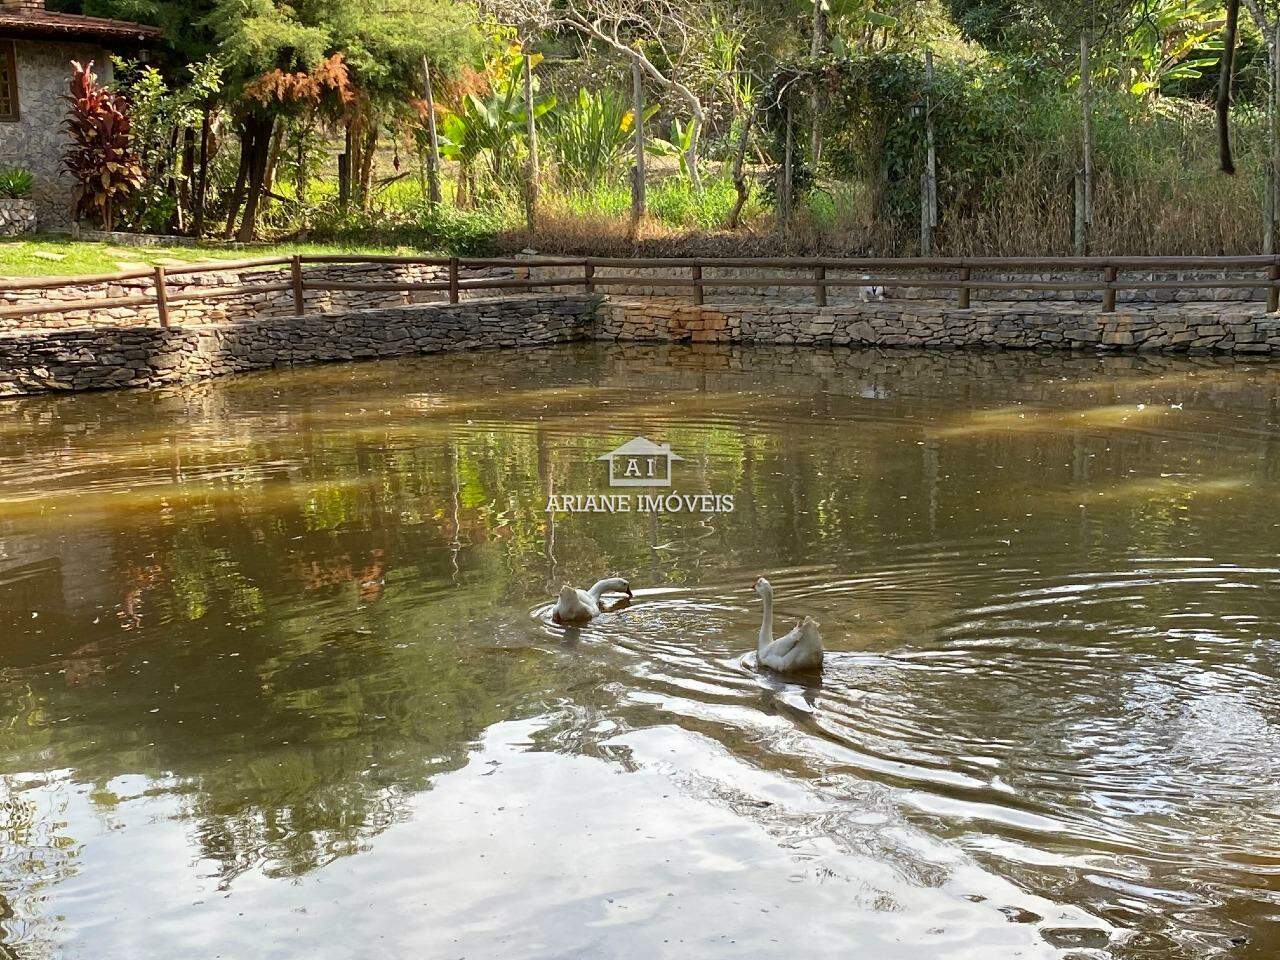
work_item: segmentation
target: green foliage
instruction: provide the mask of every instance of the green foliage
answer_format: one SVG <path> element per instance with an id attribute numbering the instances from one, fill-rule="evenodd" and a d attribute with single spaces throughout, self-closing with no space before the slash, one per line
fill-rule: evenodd
<path id="1" fill-rule="evenodd" d="M 701 192 L 696 191 L 686 177 L 669 177 L 647 185 L 647 202 L 650 215 L 663 224 L 674 228 L 713 230 L 723 226 L 734 204 L 736 196 L 731 178 L 723 177 L 705 180 Z M 572 192 L 562 198 L 548 198 L 549 203 L 563 203 L 569 213 L 575 216 L 593 219 L 603 217 L 622 220 L 628 216 L 631 202 L 629 186 L 617 183 L 598 182 L 587 188 Z M 747 212 L 759 214 L 757 207 Z"/>
<path id="2" fill-rule="evenodd" d="M 34 177 L 30 171 L 20 168 L 0 168 L 0 199 L 23 199 L 29 196 L 33 187 Z"/>
<path id="3" fill-rule="evenodd" d="M 571 102 L 551 115 L 550 143 L 563 181 L 579 189 L 594 183 L 611 183 L 616 181 L 624 169 L 634 130 L 634 113 L 623 93 L 606 88 L 595 92 L 580 88 Z M 660 107 L 655 104 L 646 109 L 644 120 L 652 117 Z"/>
<path id="4" fill-rule="evenodd" d="M 134 150 L 144 161 L 141 168 L 143 179 L 126 208 L 121 211 L 121 219 L 131 228 L 145 232 L 165 232 L 170 229 L 177 213 L 178 190 L 188 184 L 181 162 L 182 144 L 174 132 L 197 128 L 200 122 L 202 106 L 221 91 L 221 65 L 215 57 L 210 57 L 185 67 L 186 78 L 171 85 L 157 67 L 137 61 L 114 60 L 115 78 L 111 87 L 127 100 L 132 123 L 131 142 Z"/>
<path id="5" fill-rule="evenodd" d="M 501 212 L 494 208 L 461 210 L 451 206 L 419 200 L 408 205 L 379 207 L 368 213 L 354 210 L 343 213 L 333 205 L 317 218 L 313 235 L 319 239 L 336 238 L 349 242 L 411 247 L 463 256 L 483 255 L 492 251 L 494 242 L 504 223 Z"/>
<path id="6" fill-rule="evenodd" d="M 1130 92 L 1140 95 L 1158 94 L 1163 85 L 1199 80 L 1205 69 L 1217 65 L 1222 54 L 1221 23 L 1221 3 L 1216 0 L 1158 0 L 1150 4 L 1125 37 L 1122 60 L 1131 70 Z"/>
<path id="7" fill-rule="evenodd" d="M 485 99 L 474 93 L 466 93 L 457 109 L 447 114 L 439 128 L 441 155 L 458 162 L 467 172 L 471 171 L 475 162 L 483 157 L 487 160 L 492 183 L 496 185 L 511 185 L 516 174 L 516 162 L 526 146 L 527 120 L 523 94 L 523 56 L 518 46 L 513 45 L 488 61 L 487 70 L 491 79 L 491 92 Z M 549 112 L 557 104 L 554 95 L 538 97 L 539 81 L 535 74 L 532 80 L 534 118 L 539 118 Z M 539 55 L 532 58 L 533 68 L 542 59 Z"/>
<path id="8" fill-rule="evenodd" d="M 683 122 L 677 118 L 672 120 L 670 137 L 666 139 L 657 137 L 649 138 L 646 143 L 646 151 L 654 156 L 667 159 L 677 159 L 681 173 L 684 177 L 689 177 L 688 155 L 695 131 L 695 125 L 692 121 Z"/>

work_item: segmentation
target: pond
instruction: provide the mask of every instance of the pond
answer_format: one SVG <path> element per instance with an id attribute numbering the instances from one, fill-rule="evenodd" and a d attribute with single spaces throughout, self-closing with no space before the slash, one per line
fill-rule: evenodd
<path id="1" fill-rule="evenodd" d="M 1279 949 L 1280 871 L 1280 367 L 1217 361 L 1029 354 L 814 351 L 589 345 L 275 371 L 155 393 L 121 392 L 7 401 L 0 429 L 0 792 L 0 943 L 22 958 L 521 958 L 785 957 L 964 958 L 1265 958 Z M 616 494 L 598 457 L 639 434 L 672 446 L 675 492 L 733 497 L 733 511 L 546 512 L 549 494 Z M 771 578 L 784 625 L 805 614 L 819 619 L 829 654 L 821 681 L 756 673 L 748 658 L 761 622 L 753 580 Z M 630 578 L 635 599 L 580 630 L 563 630 L 545 616 L 555 590 L 617 572 Z"/>

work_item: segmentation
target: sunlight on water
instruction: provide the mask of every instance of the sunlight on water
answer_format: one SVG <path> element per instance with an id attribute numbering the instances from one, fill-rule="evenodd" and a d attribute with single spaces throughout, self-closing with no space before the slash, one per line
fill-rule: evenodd
<path id="1" fill-rule="evenodd" d="M 663 957 L 1100 958 L 1265 960 L 1280 947 L 1280 681 L 1278 375 L 1269 365 L 1149 358 L 577 345 L 558 349 L 285 370 L 163 391 L 7 400 L 0 442 L 0 663 L 0 949 L 22 957 Z M 733 494 L 733 513 L 545 513 L 548 495 L 610 493 L 597 457 L 639 434 L 673 446 L 677 494 Z M 758 674 L 750 663 L 761 612 L 751 584 L 764 572 L 776 587 L 779 632 L 807 614 L 820 620 L 829 655 L 820 680 Z M 561 628 L 547 617 L 556 590 L 616 572 L 629 577 L 636 596 L 585 627 Z"/>

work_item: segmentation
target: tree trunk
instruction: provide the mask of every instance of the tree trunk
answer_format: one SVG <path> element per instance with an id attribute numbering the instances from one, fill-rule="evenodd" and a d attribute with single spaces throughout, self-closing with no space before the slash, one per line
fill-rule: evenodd
<path id="1" fill-rule="evenodd" d="M 1082 33 L 1080 40 L 1080 51 L 1082 131 L 1082 156 L 1080 198 L 1080 213 L 1078 220 L 1081 225 L 1076 245 L 1082 256 L 1088 250 L 1090 229 L 1092 221 L 1093 177 L 1092 142 L 1092 114 L 1090 48 L 1087 34 Z"/>
<path id="2" fill-rule="evenodd" d="M 429 62 L 424 55 L 423 60 L 424 84 L 424 98 L 426 102 L 428 142 L 427 167 L 428 199 L 433 205 L 441 202 L 440 168 L 441 169 L 432 80 Z"/>
<path id="3" fill-rule="evenodd" d="M 631 229 L 633 236 L 645 214 L 646 208 L 645 134 L 644 129 L 645 98 L 640 63 L 632 61 L 633 108 L 633 133 L 634 155 L 631 189 Z"/>
<path id="4" fill-rule="evenodd" d="M 227 220 L 224 231 L 224 238 L 229 239 L 234 236 L 236 221 L 243 203 L 248 179 L 252 148 L 253 128 L 247 119 L 242 123 L 240 133 L 240 151 L 237 176 L 230 200 Z"/>
<path id="5" fill-rule="evenodd" d="M 810 55 L 815 59 L 821 57 L 826 50 L 828 39 L 826 5 L 820 0 L 814 0 L 813 7 L 811 46 Z M 820 88 L 815 88 L 811 100 L 811 125 L 810 162 L 815 171 L 820 159 L 822 148 L 822 135 L 820 121 L 823 114 L 823 98 Z"/>
<path id="6" fill-rule="evenodd" d="M 1239 7 L 1239 0 L 1226 0 L 1226 19 L 1223 36 L 1223 50 L 1220 66 L 1219 88 L 1216 107 L 1220 166 L 1221 171 L 1228 174 L 1235 174 L 1235 168 L 1231 151 L 1229 125 L 1229 118 Z"/>
<path id="7" fill-rule="evenodd" d="M 523 87 L 526 115 L 528 146 L 528 163 L 525 201 L 526 227 L 530 234 L 534 231 L 539 188 L 538 180 L 539 172 L 538 144 L 534 108 L 532 81 L 532 63 L 531 54 L 526 51 L 523 60 Z"/>
<path id="8" fill-rule="evenodd" d="M 274 123 L 274 116 L 251 118 L 256 130 L 253 140 L 251 163 L 249 167 L 248 190 L 243 217 L 236 236 L 238 241 L 246 243 L 252 241 L 256 230 L 256 222 L 265 183 L 271 146 Z"/>
<path id="9" fill-rule="evenodd" d="M 211 106 L 207 101 L 203 106 L 202 113 L 198 167 L 194 208 L 193 236 L 200 238 L 203 232 L 205 223 L 205 201 L 207 188 L 211 132 L 212 125 Z"/>
<path id="10" fill-rule="evenodd" d="M 273 188 L 275 180 L 275 175 L 283 145 L 285 126 L 285 122 L 277 124 L 271 141 L 263 187 L 264 201 L 268 200 Z"/>
<path id="11" fill-rule="evenodd" d="M 370 188 L 377 141 L 377 122 L 370 122 L 364 133 L 363 142 L 361 146 L 361 154 L 359 171 L 358 190 L 361 211 L 369 212 L 372 193 Z"/>
<path id="12" fill-rule="evenodd" d="M 933 62 L 932 50 L 925 49 L 925 74 L 926 78 L 925 97 L 926 157 L 922 200 L 922 256 L 930 256 L 933 250 L 933 230 L 937 225 L 936 170 L 936 152 L 932 111 Z"/>
<path id="13" fill-rule="evenodd" d="M 177 185 L 177 204 L 175 216 L 179 232 L 186 233 L 189 222 L 189 215 L 191 208 L 191 185 L 194 178 L 196 141 L 194 128 L 186 126 L 182 134 L 182 152 L 180 174 Z"/>
<path id="14" fill-rule="evenodd" d="M 345 131 L 344 151 L 338 158 L 339 207 L 345 213 L 349 206 L 351 195 L 351 165 L 354 140 L 352 129 L 354 121 L 349 118 L 344 125 Z"/>
<path id="15" fill-rule="evenodd" d="M 686 152 L 686 162 L 689 172 L 690 180 L 696 193 L 702 193 L 702 182 L 700 168 L 698 162 L 698 149 L 701 131 L 701 117 L 695 115 L 691 117 L 690 122 L 692 128 L 690 133 L 689 146 Z"/>
<path id="16" fill-rule="evenodd" d="M 792 209 L 794 132 L 792 107 L 788 105 L 785 118 L 785 132 L 784 155 L 781 173 L 781 181 L 778 192 L 778 212 L 780 221 L 785 228 L 790 222 Z"/>
<path id="17" fill-rule="evenodd" d="M 732 230 L 738 227 L 742 211 L 749 196 L 749 185 L 744 173 L 745 156 L 748 148 L 750 133 L 754 120 L 754 111 L 749 111 L 743 118 L 743 124 L 738 143 L 732 162 L 732 177 L 736 195 L 735 202 L 726 223 L 726 228 Z"/>

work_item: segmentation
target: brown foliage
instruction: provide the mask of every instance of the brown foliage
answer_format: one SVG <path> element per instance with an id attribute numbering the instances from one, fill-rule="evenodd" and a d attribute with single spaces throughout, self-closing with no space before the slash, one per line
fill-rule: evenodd
<path id="1" fill-rule="evenodd" d="M 311 71 L 289 72 L 277 69 L 265 73 L 245 87 L 245 96 L 265 106 L 271 104 L 289 104 L 318 105 L 328 99 L 336 99 L 338 105 L 345 107 L 354 100 L 355 95 L 343 54 L 335 53 Z"/>

